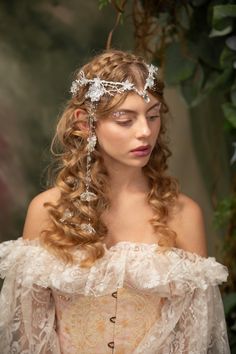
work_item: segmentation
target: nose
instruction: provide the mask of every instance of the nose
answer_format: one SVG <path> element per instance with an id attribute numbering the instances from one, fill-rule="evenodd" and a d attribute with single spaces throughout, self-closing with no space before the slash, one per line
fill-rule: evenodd
<path id="1" fill-rule="evenodd" d="M 139 138 L 145 137 L 149 137 L 151 133 L 151 129 L 150 128 L 147 120 L 146 117 L 145 117 L 138 119 L 137 122 L 136 137 Z"/>

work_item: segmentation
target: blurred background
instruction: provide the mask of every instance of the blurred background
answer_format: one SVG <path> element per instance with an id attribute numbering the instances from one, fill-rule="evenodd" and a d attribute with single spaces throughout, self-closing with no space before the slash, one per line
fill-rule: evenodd
<path id="1" fill-rule="evenodd" d="M 0 176 L 0 233 L 1 241 L 15 239 L 21 235 L 28 204 L 35 195 L 47 188 L 47 169 L 51 162 L 50 145 L 59 115 L 67 98 L 75 69 L 83 64 L 92 56 L 108 46 L 119 49 L 134 51 L 160 67 L 166 86 L 165 94 L 170 110 L 168 117 L 168 134 L 173 155 L 169 161 L 169 172 L 180 180 L 181 191 L 197 201 L 203 209 L 206 225 L 209 254 L 216 257 L 230 268 L 229 282 L 222 288 L 232 350 L 235 353 L 236 311 L 236 181 L 235 174 L 236 152 L 236 6 L 234 1 L 214 1 L 194 0 L 190 1 L 126 0 L 60 0 L 22 0 L 0 1 L 0 161 L 1 165 Z"/>

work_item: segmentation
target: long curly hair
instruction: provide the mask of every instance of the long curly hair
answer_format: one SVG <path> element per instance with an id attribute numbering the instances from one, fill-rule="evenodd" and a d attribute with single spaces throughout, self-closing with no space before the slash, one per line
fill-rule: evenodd
<path id="1" fill-rule="evenodd" d="M 41 243 L 48 250 L 67 263 L 73 264 L 76 260 L 74 252 L 79 249 L 85 250 L 86 257 L 80 263 L 80 267 L 90 267 L 95 261 L 103 256 L 105 252 L 103 243 L 109 230 L 102 220 L 102 213 L 108 210 L 111 204 L 108 196 L 109 176 L 100 152 L 96 148 L 91 157 L 91 177 L 90 190 L 97 195 L 96 199 L 88 204 L 80 200 L 80 195 L 85 191 L 86 163 L 87 153 L 86 149 L 88 132 L 79 129 L 75 119 L 75 111 L 79 108 L 88 109 L 88 101 L 85 97 L 87 87 L 81 87 L 78 93 L 69 100 L 58 122 L 55 135 L 52 142 L 52 150 L 58 162 L 58 168 L 52 185 L 60 190 L 60 198 L 56 203 L 50 202 L 44 204 L 48 209 L 52 225 L 42 232 Z M 167 160 L 172 154 L 168 147 L 165 135 L 166 129 L 166 121 L 165 114 L 169 111 L 163 96 L 164 84 L 156 74 L 155 85 L 150 91 L 161 103 L 161 126 L 158 138 L 149 160 L 143 170 L 149 182 L 150 190 L 147 196 L 148 202 L 154 212 L 154 217 L 149 221 L 158 237 L 158 243 L 161 248 L 166 249 L 175 245 L 176 233 L 168 227 L 167 220 L 171 209 L 174 205 L 179 193 L 179 185 L 177 179 L 166 174 Z M 144 59 L 131 53 L 117 50 L 107 50 L 96 56 L 88 63 L 82 67 L 86 77 L 91 79 L 97 76 L 104 80 L 123 82 L 127 79 L 136 85 L 145 83 L 148 73 Z M 102 96 L 96 107 L 96 119 L 103 119 L 125 100 L 129 92 L 113 97 Z M 79 228 L 82 223 L 86 223 L 89 219 L 97 233 L 93 234 Z M 74 214 L 64 222 L 59 221 L 67 209 Z M 59 152 L 54 152 L 55 146 L 59 147 Z M 77 71 L 75 77 L 79 76 Z"/>

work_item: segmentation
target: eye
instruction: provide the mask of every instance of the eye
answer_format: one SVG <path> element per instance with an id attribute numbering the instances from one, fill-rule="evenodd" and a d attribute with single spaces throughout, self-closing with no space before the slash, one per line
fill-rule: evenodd
<path id="1" fill-rule="evenodd" d="M 148 119 L 152 121 L 156 120 L 156 119 L 160 118 L 160 115 L 151 115 L 153 116 L 149 116 Z"/>
<path id="2" fill-rule="evenodd" d="M 116 121 L 116 123 L 122 126 L 127 126 L 131 124 L 132 122 L 132 120 L 128 120 L 124 121 Z"/>

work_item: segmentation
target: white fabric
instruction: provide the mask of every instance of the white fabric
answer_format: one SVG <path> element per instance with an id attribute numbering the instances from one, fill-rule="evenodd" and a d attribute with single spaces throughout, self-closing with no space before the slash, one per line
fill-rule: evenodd
<path id="1" fill-rule="evenodd" d="M 203 258 L 197 255 L 175 248 L 163 253 L 156 252 L 159 247 L 155 244 L 136 243 L 123 241 L 108 249 L 105 246 L 105 255 L 89 269 L 82 269 L 78 265 L 70 266 L 66 265 L 39 245 L 38 241 L 26 241 L 20 238 L 15 241 L 3 242 L 0 246 L 0 277 L 5 278 L 0 300 L 0 353 L 46 354 L 50 353 L 57 354 L 103 354 L 107 353 L 160 354 L 230 354 L 229 349 L 223 307 L 218 285 L 227 279 L 227 268 L 216 261 L 213 257 Z M 86 306 L 92 307 L 99 303 L 92 314 L 94 320 L 89 324 L 85 314 Z M 115 315 L 116 321 L 111 329 L 111 321 L 106 322 L 106 314 Z M 83 251 L 77 250 L 75 254 L 79 261 L 84 256 Z M 118 293 L 115 306 L 111 305 L 114 298 L 114 292 Z M 142 331 L 138 329 L 142 320 L 145 325 Z M 91 334 L 89 340 L 85 335 L 91 328 Z M 114 348 L 107 346 L 108 342 L 114 342 Z M 127 321 L 131 321 L 133 327 L 127 326 Z"/>

